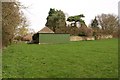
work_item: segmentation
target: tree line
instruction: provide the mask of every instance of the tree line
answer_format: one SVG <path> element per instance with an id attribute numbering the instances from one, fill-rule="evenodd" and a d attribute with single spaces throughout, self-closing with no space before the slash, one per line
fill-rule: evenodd
<path id="1" fill-rule="evenodd" d="M 92 20 L 90 27 L 92 27 L 92 28 L 94 31 L 94 35 L 113 35 L 113 37 L 118 37 L 119 35 L 118 31 L 119 27 L 119 21 L 118 16 L 117 16 L 113 14 L 102 14 L 97 16 L 96 15 L 95 19 Z"/>
<path id="2" fill-rule="evenodd" d="M 85 36 L 92 36 L 107 35 L 112 35 L 116 37 L 118 37 L 118 25 L 119 27 L 118 20 L 118 16 L 114 14 L 103 14 L 95 16 L 95 17 L 87 27 L 86 24 L 84 20 L 82 18 L 86 17 L 83 15 L 85 14 L 82 14 L 71 16 L 68 17 L 67 20 L 65 19 L 65 15 L 63 11 L 52 8 L 50 8 L 50 10 L 48 14 L 46 25 L 48 27 L 54 31 L 56 33 L 70 33 L 70 35 Z M 70 25 L 66 26 L 66 21 L 71 22 L 70 23 Z M 77 25 L 75 24 L 79 23 L 79 27 L 77 27 Z"/>

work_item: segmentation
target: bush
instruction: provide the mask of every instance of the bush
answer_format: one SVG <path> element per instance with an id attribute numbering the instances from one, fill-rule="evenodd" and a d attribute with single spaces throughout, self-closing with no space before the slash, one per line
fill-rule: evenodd
<path id="1" fill-rule="evenodd" d="M 79 34 L 77 35 L 82 36 L 92 36 L 93 34 L 93 30 L 91 28 L 85 27 L 80 27 L 79 30 Z"/>
<path id="2" fill-rule="evenodd" d="M 14 39 L 14 40 L 21 41 L 22 39 L 22 37 L 20 36 L 16 36 Z"/>
<path id="3" fill-rule="evenodd" d="M 86 36 L 85 32 L 81 32 L 77 35 L 80 36 Z"/>

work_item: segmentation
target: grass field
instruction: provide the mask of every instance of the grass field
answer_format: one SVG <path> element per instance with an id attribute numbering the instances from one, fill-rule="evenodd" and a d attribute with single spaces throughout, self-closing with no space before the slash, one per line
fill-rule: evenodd
<path id="1" fill-rule="evenodd" d="M 114 78 L 118 77 L 118 43 L 117 39 L 109 39 L 107 40 L 102 40 L 90 41 L 86 41 L 72 42 L 64 44 L 40 44 L 42 45 L 34 44 L 29 44 L 21 43 L 12 45 L 7 48 L 8 49 L 3 50 L 3 77 L 6 78 Z"/>

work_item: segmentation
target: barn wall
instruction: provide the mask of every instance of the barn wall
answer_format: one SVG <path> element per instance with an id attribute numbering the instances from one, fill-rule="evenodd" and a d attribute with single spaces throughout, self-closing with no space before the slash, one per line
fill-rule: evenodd
<path id="1" fill-rule="evenodd" d="M 40 32 L 39 37 L 39 43 L 65 43 L 70 41 L 70 40 L 69 37 L 70 39 L 70 34 L 53 34 L 47 33 L 43 33 L 41 34 Z"/>

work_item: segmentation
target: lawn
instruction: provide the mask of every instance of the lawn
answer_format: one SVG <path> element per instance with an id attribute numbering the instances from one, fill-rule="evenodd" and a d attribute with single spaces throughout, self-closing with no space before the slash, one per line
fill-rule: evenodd
<path id="1" fill-rule="evenodd" d="M 116 39 L 109 39 L 107 40 L 86 41 L 72 42 L 71 42 L 63 44 L 29 44 L 21 43 L 12 45 L 7 48 L 8 49 L 3 50 L 3 66 L 2 64 L 3 70 L 3 77 L 6 78 L 114 78 L 118 77 L 118 40 Z"/>

